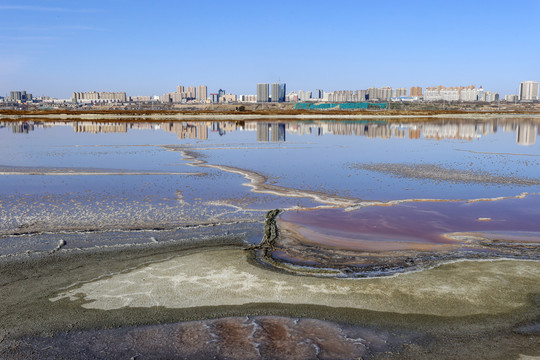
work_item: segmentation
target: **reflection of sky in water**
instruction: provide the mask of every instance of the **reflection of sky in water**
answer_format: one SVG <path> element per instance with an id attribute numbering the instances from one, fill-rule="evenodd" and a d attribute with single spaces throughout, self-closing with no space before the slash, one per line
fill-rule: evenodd
<path id="1" fill-rule="evenodd" d="M 130 131 L 126 133 L 104 133 L 100 134 L 82 133 L 75 133 L 71 127 L 60 126 L 46 129 L 39 128 L 28 134 L 9 134 L 7 129 L 0 129 L 3 146 L 0 150 L 2 154 L 1 165 L 26 166 L 83 167 L 93 167 L 119 169 L 177 171 L 169 164 L 177 164 L 181 161 L 175 154 L 165 153 L 159 148 L 144 145 L 169 144 L 177 142 L 175 135 L 161 131 L 147 130 Z M 185 142 L 193 142 L 191 139 Z"/>
<path id="2" fill-rule="evenodd" d="M 538 187 L 533 187 L 451 183 L 447 181 L 439 182 L 426 179 L 400 179 L 393 176 L 350 168 L 352 164 L 373 163 L 435 164 L 439 166 L 471 171 L 482 171 L 494 174 L 536 178 L 540 177 L 539 157 L 527 156 L 479 154 L 474 152 L 490 152 L 540 155 L 537 145 L 527 148 L 516 144 L 515 134 L 500 132 L 471 141 L 463 140 L 442 140 L 395 138 L 389 139 L 369 138 L 361 136 L 302 136 L 288 134 L 286 143 L 276 143 L 270 148 L 259 149 L 220 151 L 205 151 L 208 162 L 248 168 L 262 173 L 272 178 L 280 185 L 303 189 L 322 190 L 365 199 L 432 198 L 467 198 L 512 195 L 524 191 L 538 191 Z M 251 143 L 245 146 L 257 146 Z"/>
<path id="3" fill-rule="evenodd" d="M 137 197 L 151 195 L 175 199 L 175 193 L 180 189 L 186 201 L 198 198 L 205 200 L 240 198 L 250 189 L 240 185 L 245 181 L 240 175 L 223 173 L 217 170 L 183 167 L 180 152 L 166 151 L 157 145 L 174 144 L 187 146 L 204 155 L 207 163 L 229 165 L 259 172 L 269 177 L 269 181 L 277 185 L 308 190 L 316 190 L 363 199 L 384 200 L 411 198 L 471 198 L 515 195 L 525 191 L 534 192 L 539 190 L 538 186 L 456 183 L 426 179 L 400 178 L 386 174 L 358 169 L 355 164 L 376 163 L 434 164 L 443 167 L 472 171 L 485 171 L 493 174 L 540 178 L 540 156 L 482 154 L 477 152 L 540 155 L 539 144 L 523 146 L 516 142 L 515 126 L 511 125 L 498 125 L 498 132 L 479 136 L 484 130 L 476 128 L 472 140 L 458 139 L 425 139 L 426 134 L 433 135 L 433 129 L 426 129 L 418 139 L 408 139 L 415 136 L 414 128 L 401 129 L 378 125 L 390 138 L 331 134 L 333 123 L 312 126 L 312 134 L 307 130 L 305 124 L 287 123 L 286 142 L 257 141 L 257 131 L 234 131 L 228 130 L 222 137 L 209 122 L 208 140 L 178 139 L 177 134 L 159 129 L 127 129 L 127 133 L 75 133 L 71 126 L 38 127 L 26 134 L 13 134 L 9 128 L 0 128 L 2 166 L 11 166 L 99 168 L 177 172 L 203 172 L 210 175 L 205 177 L 182 176 L 3 176 L 1 193 L 81 192 L 89 189 Z M 252 206 L 257 208 L 285 206 L 282 200 L 274 204 L 275 196 L 249 194 L 260 201 Z M 291 199 L 288 204 L 313 204 L 306 201 Z M 352 123 L 352 127 L 367 129 L 366 124 Z M 527 133 L 525 141 L 531 143 L 532 135 Z M 255 126 L 247 124 L 246 128 L 256 130 Z M 532 131 L 535 140 L 536 127 Z M 324 136 L 316 136 L 321 131 Z M 272 140 L 271 131 L 268 138 Z"/>

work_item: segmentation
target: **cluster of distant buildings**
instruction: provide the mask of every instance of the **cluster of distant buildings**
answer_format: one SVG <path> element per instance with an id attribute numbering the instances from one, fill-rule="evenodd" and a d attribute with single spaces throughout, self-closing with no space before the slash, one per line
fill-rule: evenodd
<path id="1" fill-rule="evenodd" d="M 379 101 L 389 101 L 412 102 L 416 101 L 433 102 L 437 101 L 456 102 L 492 102 L 502 100 L 498 93 L 484 90 L 481 85 L 478 89 L 475 85 L 450 87 L 441 86 L 430 87 L 393 88 L 389 86 L 378 88 L 373 87 L 363 90 L 338 90 L 330 92 L 318 89 L 314 92 L 302 90 L 286 93 L 286 83 L 258 83 L 256 87 L 256 94 L 246 95 L 239 95 L 228 93 L 221 88 L 215 93 L 208 93 L 207 85 L 187 86 L 178 85 L 175 92 L 169 92 L 159 96 L 127 96 L 125 92 L 73 92 L 72 98 L 68 100 L 61 100 L 44 97 L 35 98 L 25 91 L 11 91 L 8 97 L 4 98 L 0 97 L 0 102 L 17 103 L 55 103 L 98 104 L 105 103 L 112 104 L 116 103 L 121 104 L 132 102 L 189 103 L 209 104 L 220 103 L 262 103 L 275 102 L 279 103 L 288 102 L 324 102 L 337 103 Z M 503 99 L 507 102 L 534 102 L 539 100 L 539 83 L 535 81 L 525 81 L 520 83 L 519 94 L 506 95 Z"/>
<path id="2" fill-rule="evenodd" d="M 74 102 L 89 103 L 96 103 L 107 102 L 105 103 L 114 102 L 123 103 L 128 101 L 127 97 L 125 92 L 97 92 L 94 91 L 90 92 L 73 92 L 72 98 Z"/>
<path id="3" fill-rule="evenodd" d="M 436 101 L 459 102 L 492 102 L 500 100 L 500 96 L 498 93 L 484 90 L 481 86 L 478 88 L 474 85 L 467 86 L 449 87 L 440 85 L 435 87 L 426 87 L 424 91 L 422 87 L 400 88 L 385 87 L 379 88 L 369 88 L 365 90 L 343 90 L 328 92 L 319 89 L 314 92 L 300 90 L 298 93 L 291 93 L 286 97 L 293 102 L 299 101 L 336 102 L 334 103 L 345 102 L 380 101 L 418 101 L 431 102 Z M 520 84 L 520 90 L 519 95 L 506 95 L 504 99 L 508 102 L 514 102 L 519 101 L 528 102 L 537 101 L 539 98 L 539 83 L 534 81 L 525 81 Z"/>

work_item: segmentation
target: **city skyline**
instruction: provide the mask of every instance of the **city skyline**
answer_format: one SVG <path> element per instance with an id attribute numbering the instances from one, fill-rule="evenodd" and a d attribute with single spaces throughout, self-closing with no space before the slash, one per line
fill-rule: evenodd
<path id="1" fill-rule="evenodd" d="M 499 1 L 473 3 L 459 0 L 449 6 L 427 1 L 404 2 L 390 1 L 370 2 L 343 1 L 331 6 L 319 1 L 276 2 L 269 6 L 257 2 L 241 1 L 226 3 L 167 2 L 156 6 L 140 1 L 117 0 L 113 2 L 98 0 L 88 4 L 62 0 L 46 3 L 30 0 L 21 5 L 13 0 L 0 1 L 0 96 L 14 89 L 30 89 L 35 96 L 48 95 L 59 98 L 68 98 L 72 91 L 123 91 L 136 95 L 162 94 L 177 83 L 204 83 L 211 89 L 227 88 L 233 94 L 253 94 L 253 84 L 285 82 L 295 89 L 348 89 L 391 86 L 399 87 L 430 86 L 437 84 L 477 84 L 502 94 L 518 94 L 519 81 L 540 80 L 538 37 L 540 5 L 537 1 L 526 0 L 515 6 Z M 275 28 L 283 28 L 281 36 L 275 36 Z M 225 36 L 227 41 L 217 40 Z"/>
<path id="2" fill-rule="evenodd" d="M 34 97 L 28 90 L 10 91 L 9 96 L 5 98 L 0 97 L 0 102 L 15 103 L 55 101 L 59 103 L 66 102 L 90 104 L 97 103 L 157 102 L 168 103 L 205 103 L 284 102 L 291 103 L 306 102 L 361 103 L 367 101 L 431 102 L 435 101 L 458 102 L 496 102 L 502 99 L 508 102 L 537 102 L 539 98 L 539 83 L 535 81 L 525 81 L 520 83 L 519 94 L 505 94 L 503 98 L 499 93 L 473 85 L 465 86 L 453 86 L 447 87 L 442 85 L 426 87 L 396 88 L 389 86 L 355 90 L 348 90 L 326 91 L 318 88 L 315 92 L 302 90 L 286 92 L 287 85 L 283 83 L 263 83 L 257 83 L 256 94 L 231 94 L 222 89 L 215 93 L 208 94 L 208 87 L 204 85 L 191 86 L 177 85 L 175 91 L 153 96 L 141 95 L 128 95 L 124 92 L 73 92 L 71 99 L 57 99 L 49 97 Z"/>

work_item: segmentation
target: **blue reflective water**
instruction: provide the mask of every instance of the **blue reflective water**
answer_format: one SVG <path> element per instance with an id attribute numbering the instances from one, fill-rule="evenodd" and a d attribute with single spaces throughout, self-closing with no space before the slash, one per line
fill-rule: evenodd
<path id="1" fill-rule="evenodd" d="M 212 217 L 243 218 L 249 211 L 297 206 L 312 207 L 326 204 L 305 196 L 293 196 L 294 190 L 348 197 L 353 201 L 370 200 L 382 201 L 413 198 L 450 199 L 466 199 L 514 196 L 524 192 L 540 192 L 540 145 L 536 141 L 540 120 L 504 119 L 481 120 L 480 119 L 389 123 L 374 121 L 343 122 L 337 121 L 284 122 L 271 121 L 242 122 L 108 123 L 74 122 L 62 123 L 0 122 L 0 167 L 5 174 L 24 166 L 23 175 L 0 175 L 0 203 L 5 209 L 16 204 L 19 211 L 21 199 L 31 199 L 33 206 L 57 206 L 59 212 L 70 201 L 82 201 L 88 209 L 94 207 L 96 212 L 108 210 L 99 204 L 115 202 L 137 207 L 168 205 L 173 213 L 182 210 L 182 216 L 172 217 L 166 221 L 190 222 L 190 216 L 201 220 Z M 220 169 L 188 165 L 191 161 L 183 158 L 181 150 L 194 151 L 197 157 L 212 165 L 224 165 L 256 172 L 266 177 L 266 183 L 293 190 L 287 194 L 274 191 L 253 192 L 243 174 Z M 30 175 L 32 169 L 83 172 L 93 171 L 126 172 L 150 172 L 145 175 Z M 457 176 L 438 177 L 438 170 Z M 61 196 L 55 205 L 47 195 Z M 467 180 L 465 174 L 476 174 L 475 181 Z M 165 175 L 150 174 L 153 172 L 180 173 Z M 436 171 L 423 172 L 422 165 Z M 199 172 L 202 176 L 185 175 Z M 529 181 L 525 186 L 519 179 Z"/>

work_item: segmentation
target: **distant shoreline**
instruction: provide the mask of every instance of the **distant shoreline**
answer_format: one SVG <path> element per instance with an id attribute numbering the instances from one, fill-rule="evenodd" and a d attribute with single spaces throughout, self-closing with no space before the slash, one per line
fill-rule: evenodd
<path id="1" fill-rule="evenodd" d="M 424 121 L 430 120 L 475 118 L 480 119 L 507 118 L 521 118 L 525 119 L 540 118 L 540 112 L 478 111 L 480 112 L 468 111 L 440 110 L 431 111 L 421 110 L 414 110 L 346 111 L 335 110 L 327 111 L 292 110 L 242 111 L 217 111 L 195 110 L 191 111 L 111 110 L 79 111 L 57 110 L 0 110 L 0 121 L 17 121 L 34 120 L 43 121 L 66 120 L 87 120 L 94 121 L 117 120 L 123 121 L 134 120 L 150 121 L 175 120 L 179 121 L 192 120 L 263 120 L 267 119 L 288 120 L 310 120 L 314 119 L 343 120 L 404 119 L 412 119 Z"/>

